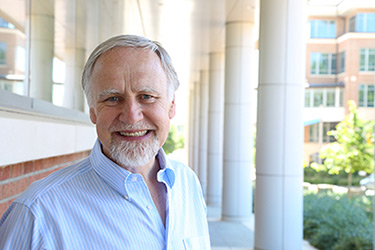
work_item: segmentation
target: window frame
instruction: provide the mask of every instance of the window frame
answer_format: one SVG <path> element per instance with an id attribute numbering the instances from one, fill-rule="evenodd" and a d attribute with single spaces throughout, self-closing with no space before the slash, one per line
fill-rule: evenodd
<path id="1" fill-rule="evenodd" d="M 360 13 L 356 14 L 356 21 L 355 30 L 356 32 L 369 33 L 375 32 L 375 13 Z M 374 26 L 373 30 L 369 28 L 373 28 L 372 27 Z M 372 20 L 373 24 L 371 22 Z"/>
<path id="2" fill-rule="evenodd" d="M 375 106 L 375 85 L 373 84 L 359 84 L 358 87 L 358 107 L 370 108 L 374 108 Z M 371 88 L 372 96 L 372 103 L 369 103 L 369 96 L 370 92 L 369 91 L 369 87 Z"/>
<path id="3" fill-rule="evenodd" d="M 311 20 L 310 21 L 310 38 L 328 38 L 328 39 L 332 38 L 336 38 L 336 32 L 337 34 L 336 27 L 336 20 L 329 20 L 317 19 L 313 19 Z"/>
<path id="4" fill-rule="evenodd" d="M 359 55 L 359 71 L 362 72 L 375 72 L 375 48 L 360 48 Z"/>
<path id="5" fill-rule="evenodd" d="M 354 16 L 352 16 L 349 20 L 349 32 L 356 32 L 367 33 L 371 33 L 375 32 L 375 13 L 371 12 L 367 12 L 369 13 L 358 13 Z M 373 29 L 369 29 L 370 27 L 374 27 Z M 372 21 L 373 23 L 373 24 L 371 23 Z"/>
<path id="6" fill-rule="evenodd" d="M 344 98 L 343 94 L 344 94 L 343 88 L 337 87 L 325 87 L 321 88 L 309 88 L 305 90 L 305 103 L 304 107 L 307 108 L 317 108 L 321 107 L 326 108 L 336 108 L 343 107 L 343 101 L 340 101 Z M 321 92 L 321 103 L 315 103 L 315 97 L 317 92 Z M 328 96 L 331 92 L 332 96 L 333 102 L 333 105 L 329 105 L 329 100 Z"/>
<path id="7" fill-rule="evenodd" d="M 340 52 L 338 57 L 339 57 L 338 63 L 339 61 L 338 71 L 339 75 L 340 73 L 344 73 L 345 71 L 346 54 L 345 51 L 341 51 L 343 52 Z"/>
<path id="8" fill-rule="evenodd" d="M 333 75 L 337 74 L 337 55 L 338 54 L 334 53 L 310 52 L 310 74 L 313 75 Z M 315 65 L 313 64 L 316 63 Z"/>
<path id="9" fill-rule="evenodd" d="M 7 43 L 3 41 L 0 41 L 0 66 L 6 66 L 7 64 Z"/>
<path id="10" fill-rule="evenodd" d="M 330 143 L 335 141 L 335 139 L 334 137 L 327 134 L 328 132 L 329 131 L 334 130 L 338 122 L 323 122 L 322 127 L 322 133 L 324 134 L 320 135 L 320 128 L 319 129 L 320 124 L 319 123 L 311 124 L 309 127 L 309 142 L 315 143 L 319 143 L 319 139 L 320 137 L 321 135 L 322 140 L 322 143 Z"/>

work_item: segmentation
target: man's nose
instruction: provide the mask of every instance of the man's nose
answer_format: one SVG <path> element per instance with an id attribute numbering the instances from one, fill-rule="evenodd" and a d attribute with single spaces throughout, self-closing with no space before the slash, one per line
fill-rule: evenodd
<path id="1" fill-rule="evenodd" d="M 124 101 L 124 103 L 120 117 L 120 120 L 126 123 L 130 124 L 134 124 L 143 119 L 143 116 L 142 105 L 136 100 L 132 98 L 128 98 L 128 99 Z"/>

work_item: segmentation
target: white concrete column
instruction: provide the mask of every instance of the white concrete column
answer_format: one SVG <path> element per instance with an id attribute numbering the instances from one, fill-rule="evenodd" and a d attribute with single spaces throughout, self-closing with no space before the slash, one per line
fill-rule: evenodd
<path id="1" fill-rule="evenodd" d="M 209 100 L 208 123 L 208 145 L 207 149 L 208 153 L 207 164 L 207 204 L 215 206 L 220 206 L 222 201 L 223 169 L 223 143 L 224 109 L 224 53 L 220 52 L 212 52 L 209 56 Z"/>
<path id="2" fill-rule="evenodd" d="M 54 46 L 54 12 L 55 0 L 33 0 L 31 3 L 31 22 L 30 41 L 31 45 L 30 58 L 30 71 L 31 78 L 29 90 L 30 94 L 30 97 L 40 99 L 51 102 L 52 100 L 53 68 Z"/>
<path id="3" fill-rule="evenodd" d="M 83 90 L 81 86 L 81 81 L 82 73 L 85 61 L 85 55 L 86 51 L 82 48 L 67 48 L 65 51 L 65 56 L 66 70 L 64 87 L 64 98 L 63 103 L 64 107 L 71 109 L 75 109 L 77 110 L 84 111 L 84 107 L 85 103 Z"/>
<path id="4" fill-rule="evenodd" d="M 81 85 L 81 81 L 82 73 L 85 61 L 86 26 L 86 11 L 85 1 L 70 0 L 66 0 L 65 5 L 70 11 L 66 13 L 66 20 L 69 20 L 66 35 L 65 61 L 66 69 L 64 88 L 64 100 L 63 105 L 68 108 L 83 111 L 85 103 L 84 98 L 84 94 Z"/>
<path id="5" fill-rule="evenodd" d="M 87 4 L 86 9 L 86 42 L 85 40 L 86 48 L 86 54 L 85 58 L 87 59 L 91 53 L 95 48 L 102 40 L 99 39 L 99 30 L 98 28 L 100 23 L 99 12 L 100 7 L 99 4 L 99 0 L 90 0 L 89 4 Z"/>
<path id="6" fill-rule="evenodd" d="M 258 93 L 258 105 L 256 167 L 255 225 L 255 249 L 262 249 L 298 250 L 302 249 L 303 229 L 303 190 L 302 186 L 303 178 L 303 114 L 305 71 L 305 31 L 306 21 L 305 10 L 306 1 L 282 0 L 262 0 L 260 7 L 260 39 L 259 43 L 260 53 L 260 79 Z"/>
<path id="7" fill-rule="evenodd" d="M 251 168 L 253 164 L 253 131 L 253 125 L 251 121 L 251 94 L 252 84 L 251 80 L 252 54 L 254 50 L 254 42 L 253 22 L 247 21 L 232 21 L 226 23 L 226 43 L 225 66 L 225 95 L 224 118 L 224 149 L 223 194 L 222 217 L 227 220 L 243 220 L 251 218 L 252 212 L 252 201 Z"/>
<path id="8" fill-rule="evenodd" d="M 199 125 L 200 123 L 199 130 L 199 176 L 201 183 L 202 188 L 204 195 L 206 194 L 207 182 L 207 156 L 208 152 L 207 150 L 208 128 L 208 112 L 209 96 L 208 89 L 209 81 L 208 70 L 201 70 L 200 77 L 200 112 L 199 114 L 200 118 Z"/>
<path id="9" fill-rule="evenodd" d="M 193 154 L 194 158 L 193 164 L 193 168 L 195 172 L 198 176 L 199 178 L 199 134 L 200 128 L 199 130 L 200 121 L 199 123 L 200 113 L 200 85 L 198 80 L 194 84 L 194 143 L 194 150 Z"/>

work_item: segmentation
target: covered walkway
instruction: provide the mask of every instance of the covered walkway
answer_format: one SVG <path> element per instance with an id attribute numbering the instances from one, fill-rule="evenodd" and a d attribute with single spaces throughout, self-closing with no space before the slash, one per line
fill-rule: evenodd
<path id="1" fill-rule="evenodd" d="M 208 217 L 210 234 L 211 244 L 212 250 L 250 250 L 254 249 L 254 217 L 246 221 L 237 222 L 229 221 L 225 221 L 221 220 L 220 216 L 221 214 L 220 207 L 216 207 L 208 206 Z M 316 250 L 316 248 L 312 247 L 307 241 L 303 241 L 302 250 Z"/>
<path id="2" fill-rule="evenodd" d="M 285 0 L 84 0 L 0 0 L 1 36 L 12 38 L 6 46 L 0 43 L 0 49 L 7 49 L 9 65 L 0 68 L 0 138 L 4 143 L 0 143 L 0 213 L 4 212 L 6 207 L 32 182 L 87 155 L 96 140 L 95 127 L 89 122 L 88 111 L 80 84 L 81 73 L 85 61 L 95 46 L 109 37 L 120 34 L 137 34 L 161 42 L 170 54 L 182 84 L 176 95 L 177 114 L 172 123 L 180 128 L 185 139 L 185 150 L 180 158 L 198 174 L 209 209 L 210 225 L 214 250 L 223 247 L 246 249 L 301 250 L 303 245 L 303 118 L 302 114 L 304 102 L 307 1 Z M 257 188 L 253 195 L 252 182 L 255 178 Z M 252 208 L 254 196 L 255 215 Z M 256 155 L 254 149 L 256 136 Z"/>

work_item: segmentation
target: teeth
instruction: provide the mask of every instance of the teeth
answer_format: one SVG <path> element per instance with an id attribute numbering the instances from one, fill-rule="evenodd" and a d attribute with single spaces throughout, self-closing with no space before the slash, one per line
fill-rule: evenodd
<path id="1" fill-rule="evenodd" d="M 132 137 L 144 136 L 147 132 L 147 130 L 143 130 L 145 131 L 140 131 L 132 133 L 121 132 L 119 133 L 123 136 Z"/>

